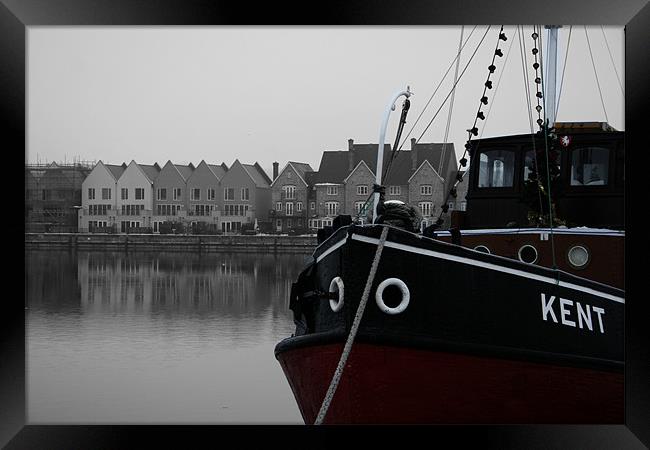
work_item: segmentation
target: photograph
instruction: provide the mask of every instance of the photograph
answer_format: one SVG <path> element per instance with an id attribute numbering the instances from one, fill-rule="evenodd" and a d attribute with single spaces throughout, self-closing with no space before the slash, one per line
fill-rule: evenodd
<path id="1" fill-rule="evenodd" d="M 295 430 L 354 425 L 389 431 L 392 425 L 534 427 L 528 434 L 511 427 L 506 439 L 491 427 L 486 445 L 512 449 L 546 434 L 571 433 L 574 425 L 595 427 L 590 442 L 606 443 L 602 433 L 627 432 L 624 447 L 643 448 L 630 431 L 630 343 L 626 302 L 629 213 L 626 118 L 630 127 L 630 43 L 626 25 L 570 24 L 360 25 L 201 25 L 98 24 L 58 25 L 39 20 L 24 28 L 24 213 L 24 425 L 9 448 L 29 448 L 49 433 L 58 433 L 57 446 L 75 431 L 93 433 L 125 426 L 208 426 Z M 98 448 L 121 448 L 124 441 L 111 433 Z"/>

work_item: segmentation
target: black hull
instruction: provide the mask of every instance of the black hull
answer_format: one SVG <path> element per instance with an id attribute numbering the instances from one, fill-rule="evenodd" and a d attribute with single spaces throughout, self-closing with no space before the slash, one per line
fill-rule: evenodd
<path id="1" fill-rule="evenodd" d="M 360 342 L 530 361 L 618 372 L 623 370 L 623 335 L 624 291 L 565 273 L 445 243 L 391 227 L 379 264 L 356 340 Z M 344 341 L 348 334 L 369 274 L 382 226 L 351 226 L 341 228 L 319 246 L 314 255 L 314 263 L 301 274 L 292 292 L 291 305 L 297 324 L 296 335 L 277 344 L 276 355 L 295 348 Z M 382 312 L 375 301 L 377 286 L 387 278 L 398 278 L 407 285 L 411 300 L 403 312 L 393 315 Z M 341 277 L 344 284 L 343 307 L 337 312 L 333 312 L 326 294 L 334 277 Z"/>

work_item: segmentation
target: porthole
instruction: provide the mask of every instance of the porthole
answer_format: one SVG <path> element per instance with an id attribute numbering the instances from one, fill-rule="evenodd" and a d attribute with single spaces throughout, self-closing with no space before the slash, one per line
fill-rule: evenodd
<path id="1" fill-rule="evenodd" d="M 475 247 L 474 246 L 474 250 L 489 254 L 491 253 L 488 247 L 487 247 L 483 245 L 479 245 Z"/>
<path id="2" fill-rule="evenodd" d="M 590 257 L 588 250 L 584 246 L 577 245 L 570 248 L 567 253 L 568 260 L 571 266 L 577 269 L 580 269 L 585 267 L 589 261 Z"/>
<path id="3" fill-rule="evenodd" d="M 518 257 L 520 261 L 530 264 L 534 264 L 538 259 L 538 253 L 535 247 L 527 244 L 521 247 L 518 252 Z"/>

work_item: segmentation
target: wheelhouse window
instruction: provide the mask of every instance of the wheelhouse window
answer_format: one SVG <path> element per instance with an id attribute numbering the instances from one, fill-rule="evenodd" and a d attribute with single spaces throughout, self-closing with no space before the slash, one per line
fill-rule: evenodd
<path id="1" fill-rule="evenodd" d="M 491 150 L 480 153 L 479 175 L 478 188 L 488 188 L 513 187 L 514 164 L 515 156 L 514 151 L 499 150 Z"/>
<path id="2" fill-rule="evenodd" d="M 572 154 L 570 186 L 577 186 L 586 185 L 590 186 L 601 185 L 606 185 L 608 181 L 609 155 L 609 150 L 601 147 L 587 147 L 573 150 Z"/>

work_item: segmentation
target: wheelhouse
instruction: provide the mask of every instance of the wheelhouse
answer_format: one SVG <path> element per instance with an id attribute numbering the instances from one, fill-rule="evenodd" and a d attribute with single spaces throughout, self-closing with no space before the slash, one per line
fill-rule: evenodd
<path id="1" fill-rule="evenodd" d="M 622 229 L 624 224 L 624 132 L 616 131 L 606 123 L 593 122 L 589 123 L 555 123 L 557 165 L 560 174 L 551 185 L 555 216 L 569 227 L 583 226 Z M 458 217 L 460 227 L 469 229 L 535 226 L 530 223 L 531 201 L 548 201 L 548 197 L 531 199 L 525 185 L 534 172 L 541 155 L 546 156 L 545 149 L 548 141 L 538 135 L 525 134 L 476 140 L 472 142 L 470 167 L 468 177 L 463 181 L 469 183 L 466 196 L 467 210 Z M 545 178 L 546 170 L 538 175 Z"/>

